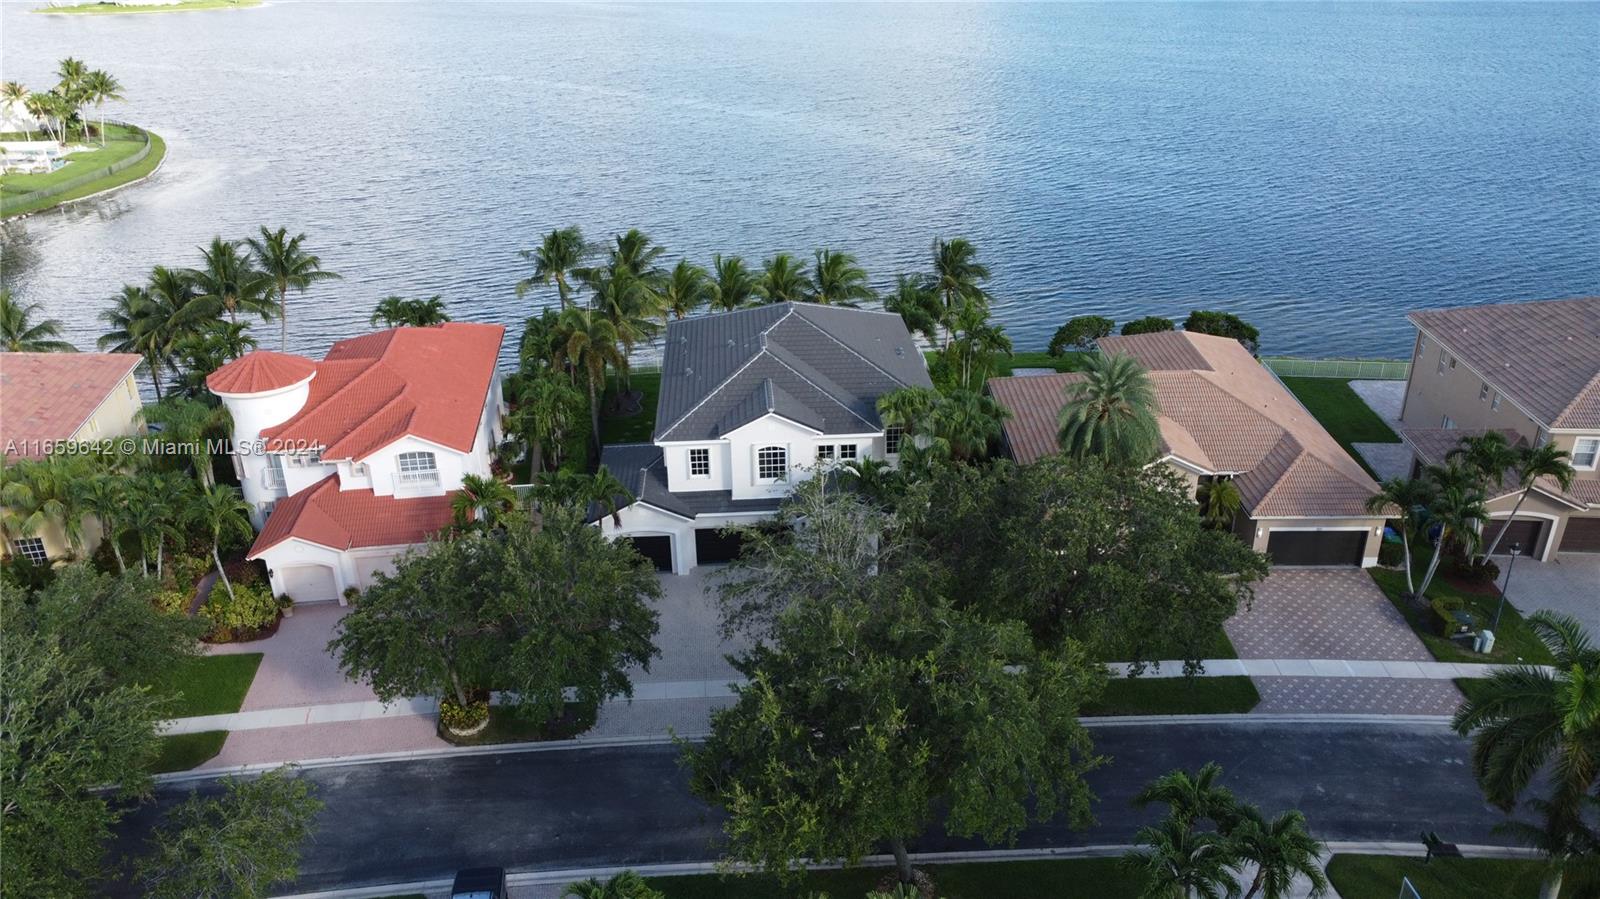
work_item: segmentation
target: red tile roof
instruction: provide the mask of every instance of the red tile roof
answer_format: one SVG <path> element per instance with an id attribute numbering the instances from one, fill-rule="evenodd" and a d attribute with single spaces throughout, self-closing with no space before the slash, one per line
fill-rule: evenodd
<path id="1" fill-rule="evenodd" d="M 475 440 L 480 417 L 491 387 L 505 329 L 502 325 L 453 322 L 431 327 L 391 329 L 335 343 L 315 371 L 304 407 L 290 419 L 261 433 L 270 451 L 290 446 L 321 446 L 323 459 L 358 459 L 405 435 L 412 435 L 455 450 L 470 451 Z"/>
<path id="2" fill-rule="evenodd" d="M 451 495 L 402 499 L 375 495 L 371 489 L 340 491 L 337 475 L 331 476 L 278 502 L 247 556 L 254 559 L 266 550 L 290 538 L 295 538 L 341 551 L 353 548 L 419 544 L 451 523 Z"/>
<path id="3" fill-rule="evenodd" d="M 206 385 L 215 394 L 250 394 L 280 389 L 300 382 L 316 372 L 316 363 L 301 356 L 265 350 L 254 350 L 219 368 L 207 377 Z"/>
<path id="4" fill-rule="evenodd" d="M 5 452 L 6 458 L 39 458 L 36 442 L 70 439 L 142 360 L 135 354 L 81 353 L 8 353 L 0 353 L 0 449 L 10 445 L 18 452 Z"/>

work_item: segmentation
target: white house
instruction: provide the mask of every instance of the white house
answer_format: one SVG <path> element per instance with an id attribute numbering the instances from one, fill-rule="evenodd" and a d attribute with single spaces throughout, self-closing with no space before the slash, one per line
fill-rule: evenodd
<path id="1" fill-rule="evenodd" d="M 464 475 L 489 476 L 491 455 L 501 438 L 502 398 L 496 363 L 505 331 L 500 325 L 451 323 L 433 327 L 392 329 L 335 343 L 321 362 L 272 351 L 254 351 L 215 371 L 207 380 L 208 388 L 222 399 L 232 415 L 236 469 L 259 534 L 247 557 L 265 561 L 274 592 L 302 602 L 341 601 L 347 587 L 366 588 L 377 571 L 391 571 L 394 558 L 450 523 L 450 494 L 460 489 Z"/>
<path id="2" fill-rule="evenodd" d="M 600 461 L 627 487 L 636 500 L 620 512 L 620 526 L 608 515 L 597 519 L 607 536 L 626 536 L 662 569 L 682 574 L 702 563 L 726 561 L 738 552 L 736 543 L 717 533 L 726 525 L 769 518 L 797 482 L 830 465 L 868 458 L 897 462 L 899 434 L 884 427 L 875 409 L 878 396 L 907 386 L 931 387 L 925 361 L 899 315 L 802 303 L 783 303 L 671 322 L 667 328 L 655 430 L 651 443 L 606 446 Z"/>

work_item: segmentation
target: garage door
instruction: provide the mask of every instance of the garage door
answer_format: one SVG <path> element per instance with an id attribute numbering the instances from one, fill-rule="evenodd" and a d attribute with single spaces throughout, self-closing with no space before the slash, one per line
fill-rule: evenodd
<path id="1" fill-rule="evenodd" d="M 706 528 L 695 530 L 695 538 L 698 564 L 710 564 L 728 562 L 738 557 L 743 541 L 742 535 L 730 532 L 725 534 L 719 529 Z"/>
<path id="2" fill-rule="evenodd" d="M 296 603 L 305 603 L 335 601 L 338 597 L 335 575 L 331 567 L 319 565 L 288 566 L 279 572 L 279 579 L 286 594 L 293 598 Z"/>
<path id="3" fill-rule="evenodd" d="M 630 539 L 636 551 L 651 561 L 658 571 L 671 571 L 673 566 L 673 538 L 669 536 L 634 536 Z"/>
<path id="4" fill-rule="evenodd" d="M 1520 555 L 1527 556 L 1536 555 L 1544 522 L 1537 520 L 1515 520 L 1508 523 L 1500 521 L 1491 521 L 1483 527 L 1483 547 L 1486 551 L 1503 529 L 1505 534 L 1496 548 L 1496 554 L 1510 554 L 1512 545 L 1518 545 Z"/>
<path id="5" fill-rule="evenodd" d="M 1600 553 L 1600 518 L 1569 518 L 1558 552 L 1581 552 Z"/>
<path id="6" fill-rule="evenodd" d="M 1364 529 L 1360 531 L 1275 531 L 1270 534 L 1267 552 L 1273 564 L 1284 566 L 1315 566 L 1360 565 L 1368 532 Z"/>

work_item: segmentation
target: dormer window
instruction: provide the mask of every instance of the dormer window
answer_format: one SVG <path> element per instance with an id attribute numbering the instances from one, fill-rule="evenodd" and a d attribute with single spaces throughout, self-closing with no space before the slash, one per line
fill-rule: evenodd
<path id="1" fill-rule="evenodd" d="M 398 478 L 400 482 L 409 484 L 438 482 L 438 476 L 436 460 L 434 453 L 425 451 L 401 452 L 397 457 Z"/>
<path id="2" fill-rule="evenodd" d="M 691 448 L 688 452 L 689 477 L 694 478 L 710 478 L 711 469 L 710 452 L 709 448 Z"/>
<path id="3" fill-rule="evenodd" d="M 777 481 L 786 477 L 788 470 L 788 459 L 787 448 L 780 446 L 768 446 L 757 449 L 757 479 L 763 481 Z"/>

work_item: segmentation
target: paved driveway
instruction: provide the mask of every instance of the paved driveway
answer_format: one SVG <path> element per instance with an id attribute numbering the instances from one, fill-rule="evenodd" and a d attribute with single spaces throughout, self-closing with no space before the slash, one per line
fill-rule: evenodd
<path id="1" fill-rule="evenodd" d="M 263 653 L 263 660 L 242 705 L 242 711 L 373 700 L 375 696 L 368 684 L 347 679 L 339 669 L 338 662 L 325 650 L 338 622 L 350 609 L 335 603 L 296 605 L 293 617 L 284 619 L 276 633 L 268 639 L 247 643 L 222 644 L 207 648 L 210 654 Z"/>
<path id="2" fill-rule="evenodd" d="M 652 663 L 649 672 L 635 671 L 632 676 L 635 683 L 712 680 L 741 677 L 723 657 L 748 647 L 748 641 L 741 639 L 723 643 L 718 633 L 720 615 L 716 601 L 714 572 L 722 569 L 714 566 L 699 566 L 688 575 L 680 576 L 664 573 L 659 576 L 663 591 L 662 599 L 654 605 L 660 616 L 660 630 L 655 640 L 663 655 Z"/>
<path id="3" fill-rule="evenodd" d="M 1241 658 L 1430 661 L 1432 656 L 1367 573 L 1357 568 L 1295 570 L 1277 567 L 1257 588 L 1253 605 L 1228 621 L 1225 628 Z"/>
<path id="4" fill-rule="evenodd" d="M 1513 569 L 1509 555 L 1493 557 L 1501 569 L 1500 584 L 1508 599 L 1526 615 L 1542 609 L 1572 615 L 1587 627 L 1590 633 L 1600 639 L 1600 554 L 1567 553 L 1556 561 L 1541 562 L 1525 557 L 1518 558 Z M 1506 582 L 1508 573 L 1510 577 L 1509 590 Z"/>

